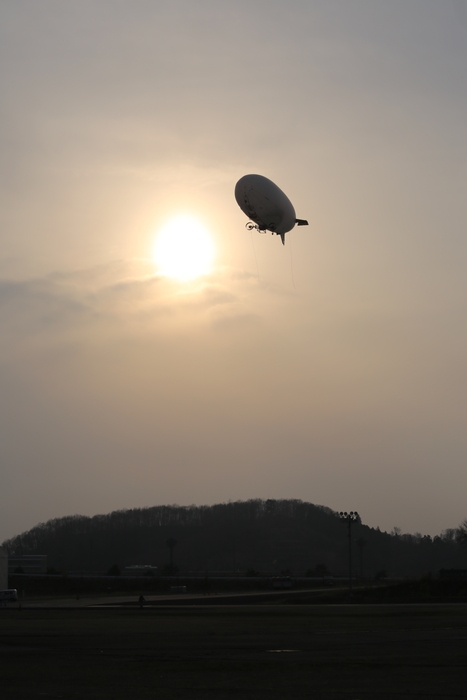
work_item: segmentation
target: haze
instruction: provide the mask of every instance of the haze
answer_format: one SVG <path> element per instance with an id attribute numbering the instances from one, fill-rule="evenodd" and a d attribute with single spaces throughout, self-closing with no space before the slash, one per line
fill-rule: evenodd
<path id="1" fill-rule="evenodd" d="M 49 518 L 166 503 L 199 504 L 250 498 L 299 498 L 339 510 L 357 510 L 368 525 L 434 534 L 466 518 L 466 242 L 467 4 L 462 0 L 223 1 L 113 1 L 3 0 L 0 5 L 1 106 L 0 309 L 1 470 L 0 541 Z M 214 269 L 189 283 L 160 276 L 151 255 L 157 232 L 169 218 L 185 214 L 196 217 L 211 233 L 217 251 Z M 249 233 L 233 196 L 235 182 L 246 173 L 262 173 L 282 187 L 309 226 L 288 233 L 285 249 L 277 237 Z"/>

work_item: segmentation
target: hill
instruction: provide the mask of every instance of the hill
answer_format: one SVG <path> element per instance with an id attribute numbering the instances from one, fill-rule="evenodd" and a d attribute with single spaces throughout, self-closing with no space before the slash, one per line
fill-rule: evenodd
<path id="1" fill-rule="evenodd" d="M 59 571 L 104 573 L 115 563 L 121 568 L 134 564 L 154 564 L 161 570 L 169 563 L 168 538 L 176 539 L 173 560 L 180 572 L 220 571 L 244 573 L 251 569 L 266 574 L 287 571 L 294 575 L 303 575 L 306 571 L 329 572 L 336 575 L 348 573 L 348 530 L 337 513 L 328 508 L 296 500 L 261 500 L 257 499 L 204 506 L 158 506 L 117 511 L 91 517 L 76 515 L 50 520 L 4 542 L 4 546 L 10 554 L 47 554 L 49 566 Z M 448 530 L 436 537 L 384 532 L 359 522 L 352 527 L 354 572 L 370 578 L 383 571 L 393 577 L 418 576 L 444 568 L 462 568 L 466 563 L 465 552 L 457 542 L 455 530 Z"/>

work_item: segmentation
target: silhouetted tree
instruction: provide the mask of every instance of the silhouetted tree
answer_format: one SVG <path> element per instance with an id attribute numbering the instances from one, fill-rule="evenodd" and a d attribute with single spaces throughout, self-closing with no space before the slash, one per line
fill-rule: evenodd
<path id="1" fill-rule="evenodd" d="M 121 573 L 118 564 L 114 564 L 108 569 L 107 574 L 109 576 L 119 576 Z"/>
<path id="2" fill-rule="evenodd" d="M 361 537 L 356 540 L 356 543 L 360 551 L 360 576 L 362 580 L 363 578 L 363 550 L 367 544 L 367 541 L 363 538 Z"/>
<path id="3" fill-rule="evenodd" d="M 177 540 L 172 537 L 171 537 L 166 540 L 166 544 L 169 548 L 170 552 L 170 573 L 174 573 L 173 555 L 173 551 L 177 543 Z"/>
<path id="4" fill-rule="evenodd" d="M 178 574 L 179 570 L 177 566 L 175 565 L 166 564 L 161 570 L 161 575 L 164 576 L 173 576 Z"/>
<path id="5" fill-rule="evenodd" d="M 467 519 L 465 519 L 459 526 L 457 529 L 456 534 L 456 538 L 457 540 L 462 546 L 467 547 Z"/>
<path id="6" fill-rule="evenodd" d="M 325 564 L 318 564 L 315 569 L 315 574 L 316 576 L 325 577 L 325 576 L 329 575 L 329 573 L 328 569 Z"/>

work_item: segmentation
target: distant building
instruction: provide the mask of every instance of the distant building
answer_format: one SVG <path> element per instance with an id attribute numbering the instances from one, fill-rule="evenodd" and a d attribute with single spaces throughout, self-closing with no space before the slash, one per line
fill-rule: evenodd
<path id="1" fill-rule="evenodd" d="M 0 547 L 0 590 L 8 589 L 8 554 L 6 550 Z"/>
<path id="2" fill-rule="evenodd" d="M 8 572 L 10 575 L 16 573 L 20 570 L 19 573 L 30 574 L 45 574 L 47 571 L 47 555 L 10 555 L 8 559 Z"/>

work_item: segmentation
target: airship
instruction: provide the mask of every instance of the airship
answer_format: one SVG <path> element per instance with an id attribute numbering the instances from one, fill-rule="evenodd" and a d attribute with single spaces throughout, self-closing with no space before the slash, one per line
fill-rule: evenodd
<path id="1" fill-rule="evenodd" d="M 283 244 L 285 245 L 285 234 L 291 230 L 296 225 L 301 226 L 308 225 L 308 221 L 296 218 L 295 210 L 290 200 L 276 184 L 264 176 L 256 174 L 250 174 L 242 177 L 235 186 L 235 198 L 240 208 L 250 220 L 245 226 L 250 230 L 255 229 L 262 233 L 267 231 L 280 236 Z"/>

